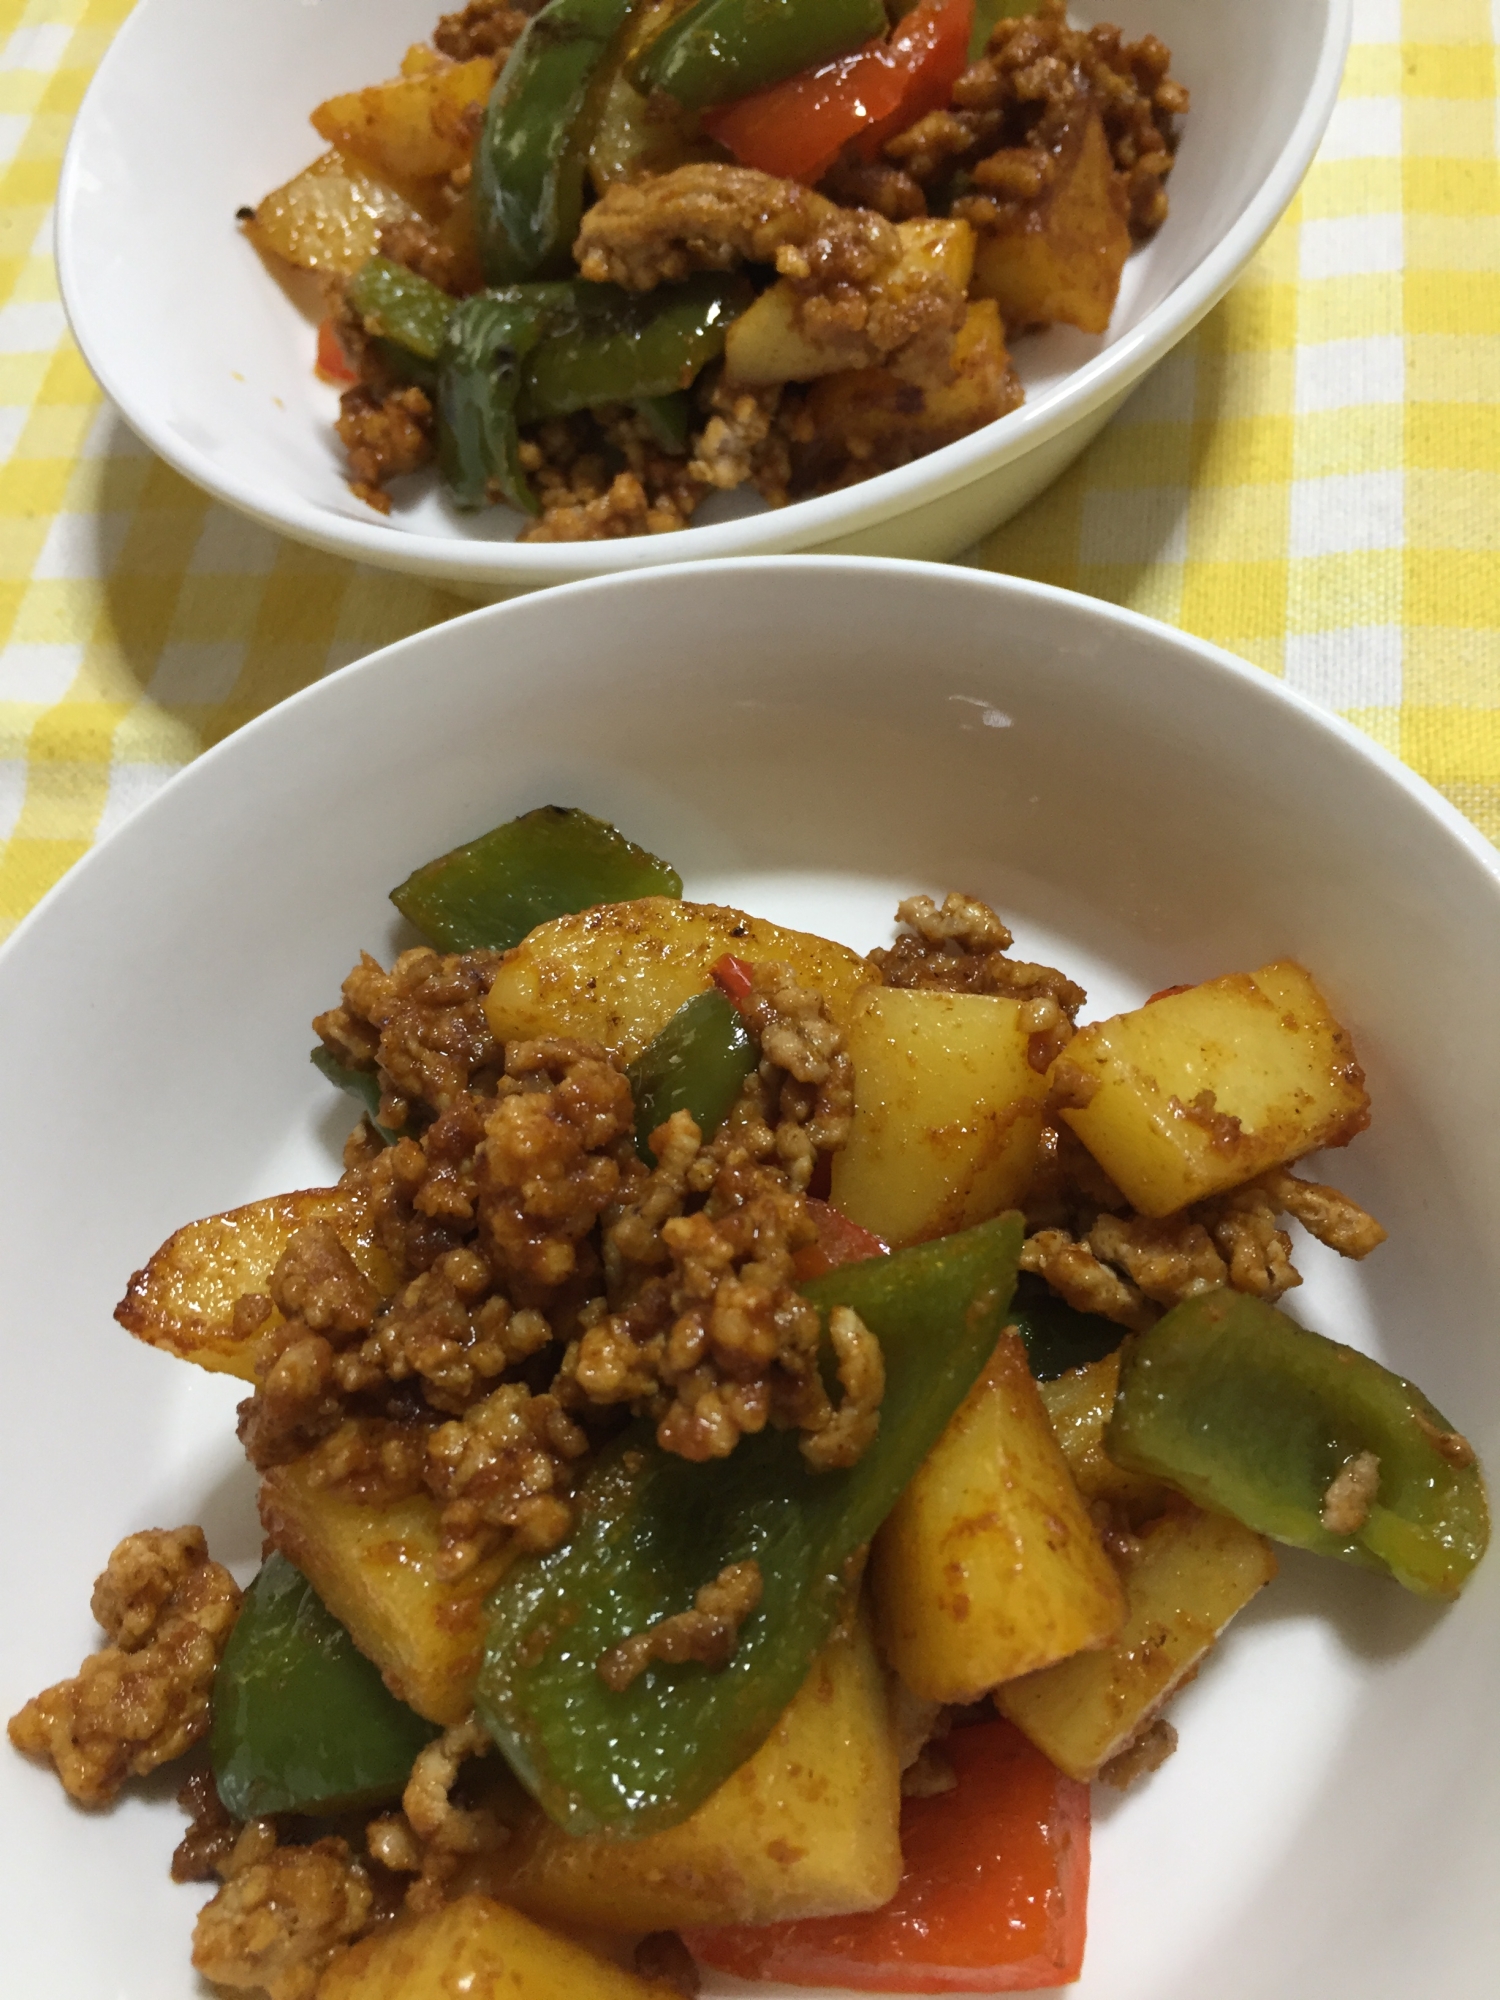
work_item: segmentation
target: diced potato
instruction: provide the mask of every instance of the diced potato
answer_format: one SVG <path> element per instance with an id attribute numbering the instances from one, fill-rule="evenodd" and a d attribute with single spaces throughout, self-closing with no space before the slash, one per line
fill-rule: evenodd
<path id="1" fill-rule="evenodd" d="M 846 947 L 727 908 L 650 896 L 558 918 L 538 926 L 502 961 L 485 1004 L 490 1028 L 501 1041 L 543 1035 L 570 1035 L 603 1044 L 616 1059 L 626 1063 L 642 1051 L 685 1001 L 708 986 L 710 968 L 727 953 L 752 961 L 787 963 L 801 983 L 823 995 L 835 1020 L 846 1020 L 855 992 L 871 977 L 868 962 Z"/>
<path id="2" fill-rule="evenodd" d="M 1136 1551 L 1122 1557 L 1130 1613 L 1117 1642 L 1103 1651 L 1085 1652 L 1005 1685 L 996 1692 L 995 1703 L 1062 1771 L 1085 1782 L 1140 1735 L 1173 1693 L 1193 1673 L 1226 1625 L 1276 1572 L 1275 1558 L 1264 1539 L 1227 1517 L 1182 1506 L 1140 1528 Z"/>
<path id="3" fill-rule="evenodd" d="M 831 472 L 846 459 L 872 470 L 896 466 L 953 441 L 1019 407 L 1024 395 L 1008 353 L 998 310 L 990 300 L 971 302 L 946 363 L 936 373 L 926 374 L 909 365 L 853 369 L 823 377 L 808 391 L 807 412 L 815 433 L 811 471 L 827 462 Z"/>
<path id="4" fill-rule="evenodd" d="M 1061 321 L 1094 334 L 1107 330 L 1130 244 L 1124 201 L 1099 113 L 1093 109 L 1067 133 L 1052 156 L 1055 163 L 1051 185 L 1004 227 L 981 229 L 975 260 L 973 293 L 996 301 L 1008 332 Z"/>
<path id="5" fill-rule="evenodd" d="M 378 250 L 383 229 L 414 218 L 418 212 L 411 202 L 359 163 L 333 150 L 262 200 L 244 232 L 260 251 L 277 255 L 300 269 L 352 275 Z"/>
<path id="6" fill-rule="evenodd" d="M 1155 1516 L 1177 1503 L 1174 1491 L 1147 1475 L 1131 1472 L 1115 1464 L 1104 1451 L 1104 1435 L 1118 1392 L 1121 1357 L 1119 1351 L 1038 1386 L 1039 1393 L 1076 1485 L 1086 1502 L 1103 1501 L 1135 1524 Z"/>
<path id="7" fill-rule="evenodd" d="M 469 162 L 484 107 L 495 79 L 495 65 L 489 57 L 479 56 L 463 63 L 445 63 L 324 101 L 311 115 L 317 133 L 341 152 L 364 161 L 379 175 L 398 184 L 444 177 Z"/>
<path id="8" fill-rule="evenodd" d="M 395 1276 L 364 1205 L 356 1196 L 336 1188 L 307 1190 L 271 1197 L 185 1226 L 176 1232 L 130 1280 L 125 1297 L 114 1311 L 116 1320 L 138 1338 L 211 1371 L 254 1382 L 254 1359 L 262 1335 L 282 1322 L 275 1310 L 249 1340 L 235 1337 L 232 1321 L 233 1306 L 243 1294 L 266 1293 L 270 1277 L 296 1229 L 316 1221 L 330 1222 L 358 1267 L 383 1296 L 394 1290 Z"/>
<path id="9" fill-rule="evenodd" d="M 317 1985 L 318 2000 L 505 2000 L 646 2000 L 679 2000 L 674 1987 L 645 1980 L 535 1925 L 513 1909 L 482 1895 L 467 1895 L 430 1914 L 377 1931 L 337 1957 Z"/>
<path id="10" fill-rule="evenodd" d="M 1052 1075 L 1077 1105 L 1061 1115 L 1140 1213 L 1158 1218 L 1318 1148 L 1346 1144 L 1368 1124 L 1368 1095 L 1351 1040 L 1302 966 L 1281 960 L 1250 974 L 1235 974 L 1213 980 L 1080 1030 L 1054 1064 Z"/>
<path id="11" fill-rule="evenodd" d="M 855 1071 L 855 1110 L 847 1145 L 834 1159 L 831 1199 L 843 1215 L 897 1247 L 951 1232 L 993 1217 L 1018 1198 L 1033 1173 L 1047 1082 L 1028 1062 L 1029 1035 L 1020 1002 L 996 996 L 871 987 L 857 1001 L 845 1032 Z"/>
<path id="12" fill-rule="evenodd" d="M 439 1506 L 428 1494 L 418 1494 L 382 1508 L 331 1487 L 314 1484 L 306 1459 L 271 1468 L 263 1477 L 259 1502 L 262 1523 L 271 1542 L 310 1582 L 331 1613 L 347 1628 L 359 1649 L 375 1662 L 392 1692 L 430 1720 L 448 1726 L 469 1712 L 483 1650 L 483 1602 L 510 1562 L 509 1550 L 501 1549 L 454 1583 L 437 1574 Z"/>
<path id="13" fill-rule="evenodd" d="M 815 341 L 798 322 L 799 294 L 787 280 L 777 280 L 728 329 L 725 351 L 725 377 L 736 383 L 752 387 L 807 380 L 848 369 L 862 357 L 851 354 L 848 337 L 835 344 Z M 897 224 L 902 244 L 901 258 L 888 274 L 869 289 L 894 303 L 912 292 L 939 287 L 958 302 L 967 291 L 975 255 L 975 236 L 967 222 L 924 217 Z M 880 350 L 866 346 L 864 360 L 875 361 Z"/>
<path id="14" fill-rule="evenodd" d="M 885 1682 L 865 1620 L 850 1635 L 830 1641 L 765 1745 L 694 1814 L 678 1826 L 634 1840 L 604 1835 L 569 1836 L 534 1807 L 495 1860 L 495 1892 L 544 1921 L 641 1931 L 703 1924 L 754 1923 L 871 1909 L 889 1900 L 900 1878 L 898 1757 Z"/>
<path id="15" fill-rule="evenodd" d="M 1003 1681 L 1115 1639 L 1125 1616 L 1124 1592 L 1075 1487 L 1031 1377 L 1020 1338 L 1007 1331 L 992 1361 L 897 1503 L 873 1544 L 871 1581 L 884 1654 L 911 1692 L 924 1699 L 961 1704 L 975 1700 Z"/>

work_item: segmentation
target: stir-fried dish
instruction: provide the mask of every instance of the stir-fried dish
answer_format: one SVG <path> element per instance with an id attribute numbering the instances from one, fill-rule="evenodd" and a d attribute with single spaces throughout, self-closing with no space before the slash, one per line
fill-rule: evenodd
<path id="1" fill-rule="evenodd" d="M 89 1807 L 172 1759 L 185 1758 L 177 1879 L 217 1884 L 196 1920 L 192 1964 L 219 1986 L 293 2000 L 694 1993 L 704 1964 L 756 1979 L 872 1990 L 998 1990 L 1067 1984 L 1083 1962 L 1091 1780 L 1129 1784 L 1173 1751 L 1165 1706 L 1275 1569 L 1272 1539 L 1366 1567 L 1429 1599 L 1454 1599 L 1488 1543 L 1486 1492 L 1470 1444 L 1413 1384 L 1279 1309 L 1299 1283 L 1286 1217 L 1340 1256 L 1365 1258 L 1385 1233 L 1353 1199 L 1292 1167 L 1364 1130 L 1370 1103 L 1354 1048 L 1307 969 L 1288 959 L 1166 991 L 1115 1017 L 1080 1023 L 1087 996 L 1066 972 L 1020 959 L 996 911 L 961 893 L 903 901 L 893 944 L 868 955 L 738 910 L 683 901 L 675 870 L 585 813 L 545 806 L 417 869 L 392 898 L 425 939 L 385 968 L 365 954 L 315 1025 L 317 1067 L 361 1106 L 336 1185 L 267 1198 L 180 1229 L 132 1279 L 115 1317 L 158 1350 L 244 1381 L 238 1433 L 258 1477 L 266 1560 L 244 1593 L 193 1526 L 131 1533 L 113 1552 L 92 1599 L 108 1643 L 12 1718 L 9 1735 Z"/>
<path id="2" fill-rule="evenodd" d="M 917 458 L 1000 418 L 1023 400 L 1007 342 L 1050 323 L 1105 332 L 1130 249 L 1160 227 L 1187 91 L 1169 75 L 1170 52 L 1152 35 L 1130 43 L 1116 27 L 1071 28 L 1059 0 L 527 0 L 475 0 L 408 51 L 397 79 L 326 100 L 312 122 L 331 150 L 240 218 L 261 252 L 319 277 L 324 297 L 319 372 L 344 388 L 338 425 L 355 494 L 389 513 L 389 482 L 435 459 L 448 497 L 462 510 L 504 502 L 524 515 L 523 540 L 599 539 L 682 528 L 709 495 L 748 486 L 772 505 L 850 484 Z"/>

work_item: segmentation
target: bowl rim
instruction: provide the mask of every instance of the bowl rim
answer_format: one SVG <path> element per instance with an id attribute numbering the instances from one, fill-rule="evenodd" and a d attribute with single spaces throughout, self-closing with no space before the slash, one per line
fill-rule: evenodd
<path id="1" fill-rule="evenodd" d="M 879 574 L 930 584 L 940 576 L 957 589 L 975 587 L 997 599 L 1037 605 L 1153 641 L 1179 656 L 1182 671 L 1232 683 L 1250 701 L 1287 713 L 1382 776 L 1444 832 L 1493 885 L 1500 918 L 1500 849 L 1427 779 L 1364 731 L 1260 667 L 1191 632 L 1106 600 L 1027 578 L 966 565 L 947 565 L 897 557 L 783 553 L 685 561 L 574 579 L 536 599 L 529 593 L 484 606 L 422 628 L 338 668 L 263 711 L 178 769 L 165 784 L 69 867 L 0 944 L 0 988 L 18 950 L 23 951 L 54 905 L 93 874 L 140 822 L 175 808 L 176 797 L 203 784 L 213 788 L 221 761 L 237 757 L 246 742 L 289 725 L 289 719 L 359 677 L 395 667 L 404 656 L 449 643 L 448 634 L 535 614 L 556 598 L 665 587 L 688 575 L 704 580 L 751 570 L 768 579 L 813 569 L 834 578 Z"/>
<path id="2" fill-rule="evenodd" d="M 457 539 L 334 515 L 294 493 L 284 498 L 223 465 L 173 430 L 155 411 L 132 406 L 105 340 L 94 338 L 93 327 L 108 328 L 109 316 L 91 314 L 88 262 L 75 252 L 72 223 L 80 201 L 87 199 L 85 155 L 91 139 L 90 114 L 107 93 L 157 0 L 138 0 L 95 71 L 76 116 L 60 175 L 53 222 L 54 253 L 64 311 L 85 361 L 128 425 L 170 466 L 210 495 L 272 529 L 328 553 L 440 582 L 511 588 L 732 555 L 770 554 L 873 530 L 918 507 L 943 498 L 1036 450 L 1124 393 L 1216 305 L 1293 199 L 1333 114 L 1352 34 L 1354 0 L 1324 0 L 1324 31 L 1302 109 L 1279 156 L 1235 223 L 1194 269 L 1131 329 L 1045 396 L 996 421 L 1008 429 L 996 440 L 994 424 L 870 481 L 759 514 L 660 536 L 547 544 Z"/>

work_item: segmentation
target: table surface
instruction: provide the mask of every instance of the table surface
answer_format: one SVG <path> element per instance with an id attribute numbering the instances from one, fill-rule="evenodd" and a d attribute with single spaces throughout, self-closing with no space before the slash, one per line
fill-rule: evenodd
<path id="1" fill-rule="evenodd" d="M 977 562 L 1125 604 L 1219 643 L 1344 715 L 1408 762 L 1500 843 L 1500 204 L 1496 63 L 1500 0 L 1355 0 L 1354 48 L 1328 137 L 1294 205 L 1230 295 L 1145 383 L 1086 454 L 1046 495 L 979 547 Z M 0 937 L 90 847 L 196 754 L 268 706 L 338 666 L 466 608 L 453 594 L 296 547 L 214 503 L 151 455 L 101 396 L 67 331 L 51 258 L 51 204 L 73 114 L 129 0 L 0 0 Z"/>

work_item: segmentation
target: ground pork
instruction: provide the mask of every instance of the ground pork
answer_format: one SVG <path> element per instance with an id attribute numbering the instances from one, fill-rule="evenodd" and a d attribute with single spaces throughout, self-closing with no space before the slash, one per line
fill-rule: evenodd
<path id="1" fill-rule="evenodd" d="M 1364 1526 L 1378 1493 L 1380 1480 L 1380 1461 L 1375 1454 L 1364 1451 L 1354 1455 L 1343 1465 L 1326 1490 L 1320 1514 L 1321 1525 L 1330 1533 L 1343 1537 L 1355 1536 Z"/>
<path id="2" fill-rule="evenodd" d="M 414 385 L 395 387 L 382 394 L 362 384 L 343 393 L 336 429 L 348 455 L 351 491 L 377 511 L 389 515 L 392 501 L 385 489 L 387 481 L 419 469 L 434 457 L 434 411 L 425 392 Z"/>
<path id="3" fill-rule="evenodd" d="M 366 1828 L 366 1844 L 372 1860 L 393 1874 L 414 1876 L 405 1893 L 406 1907 L 419 1916 L 442 1907 L 467 1857 L 492 1852 L 507 1839 L 507 1830 L 487 1806 L 465 1807 L 453 1797 L 465 1761 L 488 1754 L 494 1743 L 472 1716 L 449 1728 L 418 1755 L 404 1790 L 400 1811 L 376 1818 Z"/>
<path id="4" fill-rule="evenodd" d="M 538 11 L 543 0 L 472 0 L 460 11 L 441 17 L 432 37 L 433 44 L 440 52 L 456 61 L 467 61 L 479 56 L 491 56 L 500 67 L 524 30 L 530 17 Z"/>
<path id="5" fill-rule="evenodd" d="M 713 1671 L 723 1671 L 733 1656 L 741 1626 L 760 1604 L 764 1583 L 757 1562 L 750 1560 L 726 1565 L 715 1579 L 698 1589 L 691 1609 L 655 1620 L 652 1624 L 608 1649 L 598 1661 L 597 1672 L 607 1687 L 622 1694 L 655 1661 L 671 1664 L 697 1663 Z"/>
<path id="6" fill-rule="evenodd" d="M 436 1116 L 464 1092 L 491 1088 L 503 1065 L 503 1053 L 489 1029 L 483 1005 L 502 955 L 485 949 L 446 955 L 424 946 L 402 952 L 388 973 L 366 952 L 342 984 L 342 1004 L 316 1017 L 312 1026 L 325 1047 L 346 1067 L 377 1074 L 381 1085 L 380 1123 L 396 1132 Z"/>
<path id="7" fill-rule="evenodd" d="M 780 385 L 751 389 L 727 382 L 721 370 L 714 370 L 699 388 L 699 404 L 707 409 L 708 421 L 694 441 L 689 471 L 706 489 L 733 490 L 749 481 L 772 506 L 786 504 L 791 474 L 793 437 L 786 422 L 796 404 L 795 396 Z"/>
<path id="8" fill-rule="evenodd" d="M 884 985 L 922 990 L 989 993 L 1031 1002 L 1044 999 L 1054 1001 L 1057 1012 L 1037 1015 L 1042 1043 L 1032 1050 L 1035 1066 L 1045 1069 L 1088 996 L 1080 986 L 1055 969 L 1009 958 L 1013 936 L 989 905 L 969 896 L 948 894 L 940 907 L 928 896 L 909 897 L 898 906 L 897 921 L 904 928 L 892 947 L 870 954 Z"/>
<path id="9" fill-rule="evenodd" d="M 83 1805 L 98 1806 L 112 1801 L 129 1775 L 141 1776 L 183 1753 L 208 1733 L 212 1679 L 240 1607 L 241 1593 L 227 1570 L 209 1559 L 202 1529 L 192 1525 L 172 1531 L 150 1530 L 131 1535 L 116 1547 L 94 1588 L 91 1609 L 111 1642 L 83 1662 L 76 1677 L 44 1690 L 9 1721 L 9 1736 L 16 1749 L 51 1762 L 69 1795 Z"/>
<path id="10" fill-rule="evenodd" d="M 193 1932 L 193 1967 L 216 1984 L 236 1990 L 264 1988 L 272 2000 L 311 2000 L 323 1972 L 344 1947 L 368 1930 L 376 1912 L 370 1875 L 341 1838 L 324 1838 L 308 1846 L 280 1845 L 273 1820 L 251 1820 L 243 1829 L 224 1868 L 224 1884 L 200 1912 Z"/>
<path id="11" fill-rule="evenodd" d="M 542 422 L 528 429 L 520 444 L 520 458 L 540 505 L 540 515 L 521 530 L 522 541 L 566 541 L 609 539 L 631 534 L 670 532 L 687 525 L 709 486 L 688 456 L 665 449 L 642 417 L 623 406 L 604 406 L 600 410 Z"/>

